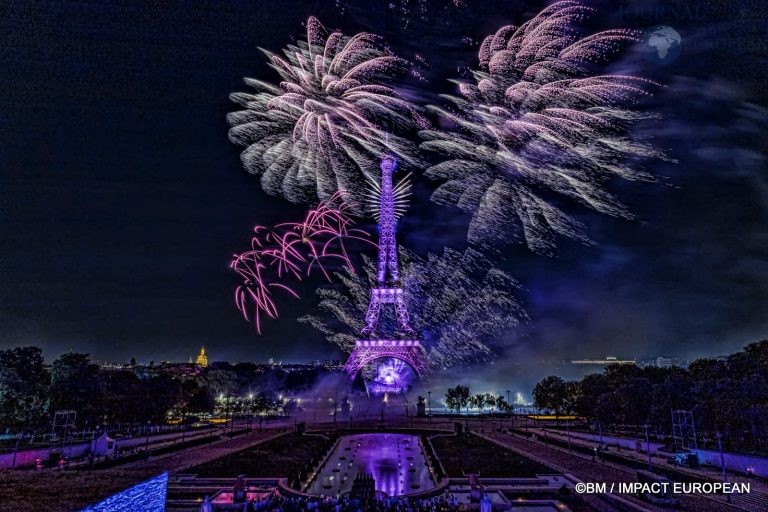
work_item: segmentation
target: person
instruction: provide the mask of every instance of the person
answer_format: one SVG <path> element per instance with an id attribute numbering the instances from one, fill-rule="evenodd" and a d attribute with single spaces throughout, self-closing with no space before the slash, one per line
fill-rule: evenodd
<path id="1" fill-rule="evenodd" d="M 200 512 L 213 512 L 213 507 L 211 502 L 209 496 L 205 496 L 204 500 L 201 506 Z"/>
<path id="2" fill-rule="evenodd" d="M 233 503 L 240 503 L 245 502 L 247 497 L 244 476 L 243 474 L 237 476 L 233 491 Z"/>
<path id="3" fill-rule="evenodd" d="M 492 503 L 487 493 L 484 493 L 480 503 L 480 512 L 492 512 Z"/>

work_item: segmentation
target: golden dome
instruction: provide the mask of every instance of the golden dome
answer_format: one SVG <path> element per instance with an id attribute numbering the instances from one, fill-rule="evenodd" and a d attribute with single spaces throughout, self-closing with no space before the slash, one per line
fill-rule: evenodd
<path id="1" fill-rule="evenodd" d="M 201 367 L 207 367 L 208 365 L 208 357 L 206 356 L 204 347 L 202 347 L 200 353 L 197 357 L 196 360 L 196 364 Z"/>

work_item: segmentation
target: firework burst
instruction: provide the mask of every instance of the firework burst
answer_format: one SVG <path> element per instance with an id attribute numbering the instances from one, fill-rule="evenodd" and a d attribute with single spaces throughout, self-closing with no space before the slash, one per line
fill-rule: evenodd
<path id="1" fill-rule="evenodd" d="M 348 207 L 343 203 L 340 191 L 310 211 L 301 222 L 279 224 L 271 229 L 260 226 L 255 227 L 250 250 L 234 255 L 230 266 L 244 282 L 236 288 L 234 296 L 236 306 L 246 320 L 253 321 L 260 334 L 262 315 L 272 318 L 278 318 L 278 309 L 273 297 L 274 292 L 282 291 L 298 299 L 297 292 L 282 282 L 285 278 L 299 280 L 318 269 L 329 281 L 331 277 L 325 265 L 332 262 L 341 263 L 349 272 L 355 273 L 344 242 L 348 240 L 355 239 L 371 243 L 368 235 L 365 231 L 355 228 L 347 212 Z"/>
<path id="2" fill-rule="evenodd" d="M 272 67 L 283 80 L 277 85 L 250 78 L 244 80 L 257 92 L 232 94 L 230 99 L 246 108 L 228 115 L 230 141 L 247 147 L 240 156 L 245 169 L 260 176 L 263 189 L 269 194 L 282 196 L 293 202 L 324 200 L 341 190 L 348 191 L 347 203 L 358 208 L 348 197 L 358 197 L 364 189 L 365 179 L 377 176 L 376 158 L 384 150 L 394 152 L 404 161 L 414 163 L 415 146 L 391 132 L 428 127 L 428 123 L 408 100 L 398 94 L 389 84 L 392 78 L 409 68 L 407 62 L 385 50 L 379 37 L 369 33 L 361 33 L 348 37 L 339 32 L 328 34 L 316 18 L 310 17 L 307 22 L 307 38 L 287 47 L 280 55 L 264 50 Z"/>
<path id="3" fill-rule="evenodd" d="M 650 80 L 623 74 L 593 74 L 593 70 L 608 64 L 625 45 L 638 41 L 640 34 L 632 30 L 609 30 L 583 37 L 574 26 L 594 11 L 576 1 L 560 1 L 548 7 L 520 27 L 506 26 L 484 40 L 479 51 L 480 71 L 474 71 L 474 83 L 457 82 L 461 96 L 445 96 L 447 106 L 429 108 L 454 125 L 454 131 L 422 131 L 422 148 L 438 153 L 445 160 L 427 169 L 426 176 L 443 182 L 432 196 L 435 202 L 454 205 L 473 213 L 468 236 L 472 244 L 485 245 L 492 241 L 520 239 L 532 250 L 546 254 L 554 252 L 557 234 L 589 244 L 583 225 L 565 213 L 561 206 L 563 197 L 605 214 L 627 218 L 632 216 L 625 207 L 604 189 L 606 182 L 617 177 L 629 180 L 651 180 L 652 176 L 637 168 L 637 160 L 663 156 L 652 147 L 631 140 L 627 131 L 632 122 L 645 116 L 631 109 L 634 103 L 660 85 Z"/>
<path id="4" fill-rule="evenodd" d="M 463 253 L 446 248 L 441 256 L 431 254 L 423 259 L 401 248 L 400 257 L 404 277 L 403 284 L 412 327 L 423 336 L 422 343 L 427 349 L 429 363 L 435 369 L 486 362 L 494 358 L 494 349 L 490 341 L 526 321 L 527 317 L 520 302 L 515 296 L 520 286 L 511 276 L 495 268 L 488 269 L 485 260 L 476 252 L 469 250 Z M 356 336 L 365 325 L 364 318 L 369 299 L 369 288 L 376 280 L 376 264 L 371 259 L 364 257 L 363 275 L 348 271 L 336 273 L 335 280 L 341 284 L 319 289 L 320 307 L 324 314 L 307 316 L 300 319 L 324 333 L 328 340 L 348 352 L 353 349 Z M 382 316 L 379 322 L 383 329 L 395 328 L 396 318 Z M 338 328 L 339 323 L 346 328 L 342 333 Z"/>

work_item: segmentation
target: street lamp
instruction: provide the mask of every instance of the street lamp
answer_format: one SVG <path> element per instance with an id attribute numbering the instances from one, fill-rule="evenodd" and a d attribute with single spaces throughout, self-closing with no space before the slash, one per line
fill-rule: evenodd
<path id="1" fill-rule="evenodd" d="M 602 429 L 602 421 L 598 422 L 599 435 L 600 441 L 600 449 L 602 452 L 604 444 Z"/>
<path id="2" fill-rule="evenodd" d="M 224 399 L 224 421 L 223 426 L 224 434 L 226 437 L 229 412 L 229 396 L 227 393 L 227 395 Z"/>
<path id="3" fill-rule="evenodd" d="M 510 390 L 508 389 L 506 390 L 507 396 L 507 405 L 508 411 L 510 414 L 512 421 L 512 428 L 514 428 L 515 424 L 515 418 L 514 420 L 513 410 L 510 399 Z"/>
<path id="4" fill-rule="evenodd" d="M 253 397 L 254 397 L 253 393 L 249 393 L 248 398 L 249 398 L 248 423 L 247 427 L 249 431 L 251 430 L 251 426 L 253 415 Z"/>
<path id="5" fill-rule="evenodd" d="M 429 417 L 429 421 L 430 423 L 432 422 L 432 418 L 431 399 L 431 391 L 428 391 L 428 399 Z"/>
<path id="6" fill-rule="evenodd" d="M 21 438 L 23 435 L 23 431 L 21 434 L 17 434 L 16 437 L 15 450 L 14 448 L 13 460 L 11 466 L 11 470 L 15 469 L 17 455 Z"/>
<path id="7" fill-rule="evenodd" d="M 145 458 L 148 459 L 149 457 L 148 445 L 149 443 L 149 437 L 151 421 L 147 421 L 146 435 L 145 448 Z"/>
<path id="8" fill-rule="evenodd" d="M 648 434 L 649 425 L 644 423 L 643 427 L 645 432 L 646 443 L 646 447 L 648 462 L 648 468 L 649 472 L 653 472 L 651 458 L 650 446 L 649 441 L 649 432 Z"/>
<path id="9" fill-rule="evenodd" d="M 719 431 L 715 434 L 718 442 L 718 448 L 720 452 L 721 467 L 723 483 L 727 483 L 727 477 L 726 468 L 724 460 L 724 454 L 722 444 L 722 437 Z M 730 494 L 727 494 L 727 497 L 729 504 L 731 500 Z"/>
<path id="10" fill-rule="evenodd" d="M 182 440 L 180 456 L 179 465 L 181 465 L 183 461 L 184 452 L 185 448 L 186 426 L 182 420 L 181 426 L 182 428 Z"/>

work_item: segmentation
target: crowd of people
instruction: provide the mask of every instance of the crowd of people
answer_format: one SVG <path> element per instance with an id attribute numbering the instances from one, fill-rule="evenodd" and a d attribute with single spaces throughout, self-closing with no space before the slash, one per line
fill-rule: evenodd
<path id="1" fill-rule="evenodd" d="M 468 510 L 467 506 L 459 503 L 458 499 L 451 494 L 447 494 L 429 499 L 417 499 L 401 497 L 393 497 L 362 499 L 346 497 L 337 498 L 329 497 L 285 497 L 276 492 L 265 498 L 244 504 L 243 512 L 388 512 L 446 512 Z M 206 502 L 200 511 L 205 512 L 213 511 L 212 507 L 206 510 Z"/>
<path id="2" fill-rule="evenodd" d="M 438 512 L 457 511 L 461 509 L 457 499 L 451 495 L 422 500 L 399 497 L 375 498 L 371 499 L 343 498 L 293 498 L 271 497 L 260 502 L 254 503 L 253 511 L 276 512 Z"/>

